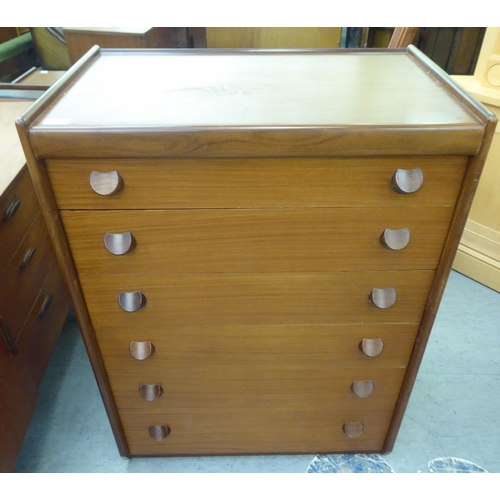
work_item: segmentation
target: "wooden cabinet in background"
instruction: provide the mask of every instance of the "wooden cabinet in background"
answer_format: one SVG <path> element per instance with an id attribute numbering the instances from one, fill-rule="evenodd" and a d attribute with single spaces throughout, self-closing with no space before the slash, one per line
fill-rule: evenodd
<path id="1" fill-rule="evenodd" d="M 25 161 L 15 128 L 15 119 L 32 103 L 28 101 L 0 100 L 0 153 L 2 160 L 0 175 L 0 472 L 11 472 L 22 444 L 37 401 L 38 389 L 68 311 L 69 301 L 49 236 Z"/>
<path id="2" fill-rule="evenodd" d="M 493 140 L 479 184 L 453 267 L 460 272 L 495 290 L 500 292 L 500 130 L 497 126 Z M 454 76 L 455 80 L 495 115 L 500 118 L 500 28 L 488 28 L 484 40 L 479 60 L 473 76 Z"/>
<path id="3" fill-rule="evenodd" d="M 70 58 L 72 65 L 94 45 L 98 45 L 102 48 L 149 48 L 153 49 L 164 48 L 188 48 L 196 47 L 201 48 L 206 47 L 205 28 L 164 27 L 131 28 L 109 27 L 65 27 L 63 29 Z"/>
<path id="4" fill-rule="evenodd" d="M 294 27 L 240 27 L 236 28 L 228 27 L 207 27 L 207 48 L 270 49 L 293 49 L 340 48 L 341 27 L 312 27 L 308 28 Z"/>

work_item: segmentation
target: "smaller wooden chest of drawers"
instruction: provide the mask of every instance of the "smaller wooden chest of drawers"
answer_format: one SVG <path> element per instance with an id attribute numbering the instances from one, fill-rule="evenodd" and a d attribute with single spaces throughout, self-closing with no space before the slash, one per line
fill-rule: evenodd
<path id="1" fill-rule="evenodd" d="M 494 118 L 413 47 L 406 51 L 359 52 L 343 51 L 306 52 L 182 51 L 139 52 L 94 50 L 18 125 L 71 293 L 86 345 L 93 364 L 121 453 L 127 456 L 246 453 L 388 452 L 392 448 L 444 287 L 495 123 Z M 108 76 L 124 64 L 152 70 L 151 87 L 134 94 L 128 86 L 111 87 Z M 176 77 L 164 80 L 163 71 Z"/>
<path id="2" fill-rule="evenodd" d="M 2 168 L 0 172 L 0 405 L 0 472 L 12 472 L 37 401 L 38 389 L 67 314 L 69 306 L 69 300 L 56 259 L 55 254 L 16 132 L 14 122 L 16 118 L 31 103 L 24 101 L 0 101 L 0 155 L 2 159 Z"/>

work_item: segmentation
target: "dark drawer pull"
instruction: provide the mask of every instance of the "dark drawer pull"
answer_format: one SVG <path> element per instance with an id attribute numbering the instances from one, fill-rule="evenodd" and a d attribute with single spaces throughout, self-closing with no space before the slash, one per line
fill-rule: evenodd
<path id="1" fill-rule="evenodd" d="M 369 299 L 377 308 L 384 309 L 392 307 L 396 301 L 397 296 L 394 288 L 382 289 L 375 288 L 370 292 Z"/>
<path id="2" fill-rule="evenodd" d="M 102 196 L 110 196 L 118 194 L 122 190 L 123 186 L 123 180 L 119 173 L 115 171 L 102 173 L 100 172 L 92 171 L 90 178 L 90 184 L 94 192 Z"/>
<path id="3" fill-rule="evenodd" d="M 130 344 L 130 352 L 133 357 L 138 360 L 144 360 L 150 357 L 155 351 L 155 347 L 153 343 L 149 341 L 143 341 L 139 342 L 133 341 Z"/>
<path id="4" fill-rule="evenodd" d="M 388 249 L 397 251 L 405 248 L 408 244 L 410 240 L 410 231 L 406 228 L 394 230 L 390 229 L 385 229 L 380 238 L 381 244 Z"/>
<path id="5" fill-rule="evenodd" d="M 25 253 L 23 257 L 19 266 L 20 269 L 25 269 L 29 264 L 32 260 L 36 251 L 36 247 L 32 248 L 28 248 Z"/>
<path id="6" fill-rule="evenodd" d="M 367 356 L 371 357 L 375 357 L 379 355 L 382 351 L 384 346 L 383 340 L 380 338 L 373 339 L 363 339 L 360 344 L 359 347 L 362 353 L 363 353 Z"/>
<path id="7" fill-rule="evenodd" d="M 144 384 L 139 387 L 139 392 L 142 398 L 147 401 L 153 401 L 159 398 L 163 393 L 163 387 L 159 384 Z"/>
<path id="8" fill-rule="evenodd" d="M 52 301 L 53 297 L 52 295 L 48 295 L 46 296 L 45 296 L 38 312 L 38 317 L 43 317 L 47 312 Z"/>
<path id="9" fill-rule="evenodd" d="M 21 200 L 15 200 L 9 204 L 4 213 L 2 219 L 3 223 L 9 220 L 15 215 L 19 208 L 21 203 Z"/>
<path id="10" fill-rule="evenodd" d="M 372 380 L 365 380 L 361 381 L 354 381 L 351 387 L 351 391 L 357 396 L 361 398 L 365 398 L 369 396 L 373 393 L 374 388 L 374 384 Z"/>
<path id="11" fill-rule="evenodd" d="M 170 427 L 165 425 L 157 425 L 155 426 L 150 426 L 149 429 L 149 433 L 152 438 L 159 442 L 166 438 L 170 433 L 171 431 Z"/>
<path id="12" fill-rule="evenodd" d="M 131 232 L 119 233 L 112 233 L 106 232 L 104 239 L 104 243 L 107 250 L 111 253 L 115 255 L 122 255 L 127 253 L 131 251 L 135 246 L 135 239 Z"/>
<path id="13" fill-rule="evenodd" d="M 361 422 L 345 422 L 342 428 L 344 432 L 348 437 L 352 438 L 356 438 L 360 436 L 364 430 L 364 424 Z"/>
<path id="14" fill-rule="evenodd" d="M 19 354 L 17 344 L 15 340 L 12 336 L 9 330 L 7 325 L 0 315 L 0 335 L 6 347 L 10 354 L 14 354 L 15 355 Z"/>
<path id="15" fill-rule="evenodd" d="M 391 187 L 396 193 L 401 194 L 410 194 L 416 192 L 422 186 L 424 178 L 423 177 L 423 171 L 419 168 L 404 170 L 406 169 L 399 169 L 395 171 L 391 179 Z"/>
<path id="16" fill-rule="evenodd" d="M 120 292 L 118 297 L 118 301 L 120 306 L 124 311 L 129 312 L 135 312 L 144 307 L 146 303 L 146 297 L 142 292 L 138 291 L 132 292 Z"/>

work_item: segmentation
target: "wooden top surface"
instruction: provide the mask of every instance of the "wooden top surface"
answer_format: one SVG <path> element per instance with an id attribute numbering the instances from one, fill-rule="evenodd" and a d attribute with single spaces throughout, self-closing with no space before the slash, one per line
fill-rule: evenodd
<path id="1" fill-rule="evenodd" d="M 351 51 L 347 50 L 309 51 L 164 50 L 100 49 L 95 46 L 61 84 L 56 84 L 39 111 L 26 118 L 34 151 L 39 157 L 194 156 L 324 156 L 340 154 L 475 154 L 481 144 L 487 113 L 458 92 L 449 78 L 417 51 Z"/>
<path id="2" fill-rule="evenodd" d="M 403 54 L 366 55 L 361 53 L 349 55 L 317 54 L 308 56 L 291 54 L 196 54 L 185 51 L 181 53 L 144 52 L 136 55 L 125 52 L 104 53 L 39 122 L 38 127 L 149 127 L 214 127 L 218 126 L 241 127 L 249 126 L 256 127 L 354 125 L 461 125 L 478 123 L 445 90 L 434 82 L 411 60 Z"/>
<path id="3" fill-rule="evenodd" d="M 1 160 L 0 167 L 0 195 L 2 194 L 23 167 L 26 161 L 15 125 L 15 120 L 34 102 L 26 100 L 0 99 L 0 156 Z"/>

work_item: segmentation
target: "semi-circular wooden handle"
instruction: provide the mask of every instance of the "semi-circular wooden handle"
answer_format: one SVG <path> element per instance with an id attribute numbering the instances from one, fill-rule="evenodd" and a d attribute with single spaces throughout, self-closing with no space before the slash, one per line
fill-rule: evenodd
<path id="1" fill-rule="evenodd" d="M 133 292 L 120 292 L 118 297 L 118 301 L 120 306 L 124 311 L 129 312 L 135 312 L 144 307 L 146 303 L 146 298 L 144 294 L 140 291 L 135 291 Z"/>
<path id="2" fill-rule="evenodd" d="M 410 194 L 416 192 L 422 186 L 424 178 L 422 170 L 419 167 L 414 169 L 399 169 L 395 171 L 391 179 L 391 188 L 399 194 Z"/>
<path id="3" fill-rule="evenodd" d="M 166 438 L 170 433 L 171 431 L 169 426 L 163 425 L 157 425 L 155 426 L 150 426 L 149 429 L 149 433 L 152 438 L 159 442 Z"/>
<path id="4" fill-rule="evenodd" d="M 381 244 L 385 247 L 389 249 L 397 251 L 405 248 L 408 244 L 410 240 L 410 231 L 406 228 L 392 230 L 394 229 L 385 229 L 380 237 Z"/>
<path id="5" fill-rule="evenodd" d="M 32 260 L 36 251 L 36 247 L 31 247 L 33 248 L 28 248 L 24 254 L 20 264 L 19 267 L 21 269 L 25 269 L 29 264 Z"/>
<path id="6" fill-rule="evenodd" d="M 45 296 L 38 312 L 38 317 L 43 317 L 47 312 L 52 301 L 53 296 L 52 295 L 48 295 L 46 296 Z"/>
<path id="7" fill-rule="evenodd" d="M 364 338 L 361 342 L 359 346 L 360 351 L 367 356 L 371 357 L 375 357 L 379 355 L 382 351 L 384 347 L 383 340 L 380 338 L 368 339 Z"/>
<path id="8" fill-rule="evenodd" d="M 144 360 L 150 357 L 154 353 L 155 347 L 153 343 L 149 341 L 132 341 L 130 344 L 130 352 L 133 357 L 138 360 Z"/>
<path id="9" fill-rule="evenodd" d="M 397 296 L 394 288 L 381 289 L 375 288 L 370 292 L 369 299 L 376 307 L 381 309 L 385 309 L 389 308 L 395 304 Z"/>
<path id="10" fill-rule="evenodd" d="M 11 202 L 6 209 L 2 217 L 2 221 L 5 222 L 11 219 L 15 215 L 19 208 L 21 204 L 21 200 L 16 200 L 12 202 Z"/>
<path id="11" fill-rule="evenodd" d="M 342 427 L 343 430 L 346 435 L 351 438 L 355 438 L 360 436 L 364 430 L 364 424 L 361 422 L 345 422 Z"/>
<path id="12" fill-rule="evenodd" d="M 160 397 L 163 393 L 163 387 L 159 384 L 142 384 L 139 388 L 139 392 L 142 398 L 147 401 L 153 401 Z"/>
<path id="13" fill-rule="evenodd" d="M 100 172 L 92 171 L 90 177 L 90 184 L 95 193 L 104 196 L 110 196 L 114 195 L 118 193 L 122 190 L 123 186 L 123 180 L 121 176 L 117 171 L 107 172 Z"/>
<path id="14" fill-rule="evenodd" d="M 351 386 L 351 391 L 357 396 L 361 398 L 365 398 L 369 396 L 373 393 L 374 388 L 374 384 L 372 380 L 363 380 L 359 381 L 354 381 Z"/>
<path id="15" fill-rule="evenodd" d="M 131 251 L 135 246 L 135 239 L 131 232 L 119 233 L 112 233 L 106 232 L 104 239 L 104 244 L 107 250 L 111 253 L 115 255 L 123 255 Z"/>

